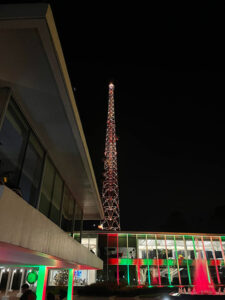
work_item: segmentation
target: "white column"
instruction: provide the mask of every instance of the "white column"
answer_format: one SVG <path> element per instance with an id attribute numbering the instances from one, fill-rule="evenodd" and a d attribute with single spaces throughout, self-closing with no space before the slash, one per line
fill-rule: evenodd
<path id="1" fill-rule="evenodd" d="M 10 284 L 12 275 L 12 271 L 13 270 L 9 269 L 7 281 L 5 293 L 5 296 L 7 296 L 9 289 Z"/>
<path id="2" fill-rule="evenodd" d="M 1 286 L 1 282 L 3 273 L 3 269 L 1 269 L 0 274 L 0 284 Z"/>
<path id="3" fill-rule="evenodd" d="M 23 284 L 24 279 L 25 275 L 25 269 L 22 269 L 22 272 L 20 284 L 20 290 L 21 292 L 21 287 Z"/>
<path id="4" fill-rule="evenodd" d="M 14 270 L 12 270 L 11 278 L 9 287 L 9 291 L 12 291 L 12 286 L 14 275 L 16 271 Z"/>

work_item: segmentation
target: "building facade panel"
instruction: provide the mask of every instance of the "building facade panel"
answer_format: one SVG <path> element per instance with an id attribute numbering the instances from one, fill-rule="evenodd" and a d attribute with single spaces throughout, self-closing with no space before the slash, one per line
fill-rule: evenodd
<path id="1" fill-rule="evenodd" d="M 98 249 L 99 257 L 104 260 L 103 270 L 96 271 L 96 281 L 115 281 L 129 285 L 160 286 L 165 286 L 192 287 L 195 279 L 195 270 L 196 262 L 200 260 L 204 263 L 209 282 L 213 282 L 217 286 L 223 286 L 225 281 L 225 270 L 224 247 L 225 236 L 218 235 L 200 234 L 156 233 L 111 233 L 103 232 L 98 234 Z M 84 240 L 87 233 L 83 233 Z"/>

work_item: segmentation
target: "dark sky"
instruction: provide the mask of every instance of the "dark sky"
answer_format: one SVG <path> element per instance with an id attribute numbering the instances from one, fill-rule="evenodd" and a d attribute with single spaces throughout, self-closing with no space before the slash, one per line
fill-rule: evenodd
<path id="1" fill-rule="evenodd" d="M 102 187 L 103 158 L 106 128 L 108 93 L 108 82 L 113 79 L 115 86 L 115 107 L 118 142 L 118 166 L 120 195 L 121 225 L 122 230 L 193 232 L 210 232 L 225 233 L 225 151 L 224 138 L 225 134 L 224 81 L 223 27 L 224 9 L 222 1 L 189 1 L 168 3 L 158 2 L 158 6 L 145 7 L 137 2 L 123 8 L 112 2 L 106 7 L 96 5 L 80 7 L 77 3 L 72 8 L 73 1 L 50 1 L 68 69 L 88 146 L 100 192 Z"/>
<path id="2" fill-rule="evenodd" d="M 90 153 L 100 192 L 102 188 L 103 156 L 105 140 L 109 81 L 113 80 L 115 84 L 115 106 L 118 141 L 118 167 L 120 196 L 121 230 L 173 231 L 225 233 L 225 152 L 224 139 L 225 131 L 224 80 L 222 51 L 222 15 L 223 7 L 217 2 L 204 1 L 198 7 L 190 2 L 183 6 L 147 8 L 139 6 L 127 7 L 123 10 L 113 4 L 110 10 L 93 12 L 91 7 L 68 11 L 63 4 L 57 6 L 53 0 L 52 7 L 74 90 L 75 96 Z"/>

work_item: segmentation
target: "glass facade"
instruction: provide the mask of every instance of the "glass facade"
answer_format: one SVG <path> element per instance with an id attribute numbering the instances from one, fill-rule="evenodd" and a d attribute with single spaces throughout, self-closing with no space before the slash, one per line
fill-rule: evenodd
<path id="1" fill-rule="evenodd" d="M 223 286 L 225 282 L 225 258 L 224 254 L 225 242 L 225 237 L 221 236 L 197 235 L 185 235 L 168 233 L 166 234 L 149 234 L 122 233 L 103 233 L 98 233 L 98 255 L 104 262 L 103 270 L 97 271 L 96 281 L 115 281 L 129 285 L 154 286 L 165 286 L 192 287 L 195 275 L 195 267 L 196 259 L 203 260 L 208 276 L 208 281 L 212 280 L 216 286 Z M 88 244 L 85 238 L 86 233 L 83 233 L 83 241 Z M 89 233 L 89 240 L 92 235 Z"/>
<path id="2" fill-rule="evenodd" d="M 11 97 L 0 131 L 0 183 L 6 185 L 17 193 L 27 202 L 34 207 L 38 209 L 47 217 L 64 230 L 72 234 L 75 230 L 80 232 L 79 239 L 81 238 L 83 213 L 81 208 L 74 198 L 48 155 L 47 151 L 43 147 L 26 120 L 14 100 Z"/>

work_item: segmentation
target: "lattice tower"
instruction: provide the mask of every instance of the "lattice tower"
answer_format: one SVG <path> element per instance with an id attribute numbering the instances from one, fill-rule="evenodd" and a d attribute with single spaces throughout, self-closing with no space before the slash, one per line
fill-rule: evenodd
<path id="1" fill-rule="evenodd" d="M 114 84 L 110 83 L 109 86 L 109 92 L 108 111 L 106 136 L 105 149 L 104 156 L 105 154 L 104 165 L 104 178 L 102 192 L 102 199 L 104 212 L 103 229 L 111 231 L 116 231 L 120 230 L 120 222 L 119 199 L 118 177 L 117 170 L 117 154 L 116 143 L 117 141 L 115 123 L 114 100 Z"/>

